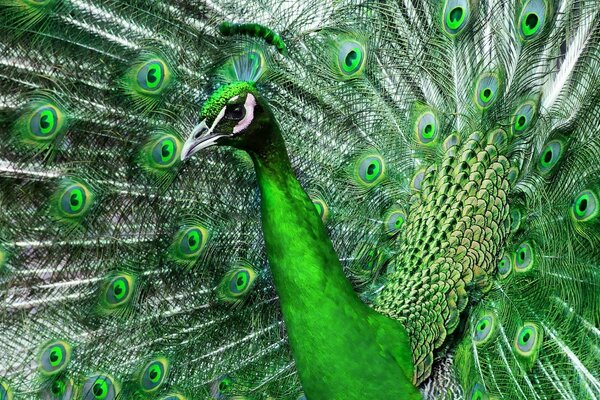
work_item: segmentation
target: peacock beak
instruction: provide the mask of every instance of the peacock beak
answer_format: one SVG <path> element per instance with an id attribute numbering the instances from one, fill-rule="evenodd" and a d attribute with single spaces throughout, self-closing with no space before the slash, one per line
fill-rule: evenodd
<path id="1" fill-rule="evenodd" d="M 206 120 L 204 120 L 195 127 L 183 146 L 181 154 L 181 161 L 186 160 L 199 150 L 215 145 L 219 138 L 226 136 L 227 135 L 212 134 L 215 123 L 211 128 L 206 124 Z"/>

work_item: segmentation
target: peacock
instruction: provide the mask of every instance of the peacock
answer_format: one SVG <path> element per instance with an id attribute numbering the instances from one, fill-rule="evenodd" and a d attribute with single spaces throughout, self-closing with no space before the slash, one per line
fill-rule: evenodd
<path id="1" fill-rule="evenodd" d="M 171 0 L 0 0 L 0 400 L 39 399 L 275 400 L 450 399 L 600 399 L 600 0 Z"/>

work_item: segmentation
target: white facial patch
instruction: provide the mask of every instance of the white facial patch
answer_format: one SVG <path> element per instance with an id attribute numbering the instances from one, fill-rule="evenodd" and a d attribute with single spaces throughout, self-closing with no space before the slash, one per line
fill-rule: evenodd
<path id="1" fill-rule="evenodd" d="M 218 125 L 221 120 L 224 116 L 226 111 L 226 107 L 223 107 L 219 114 L 218 114 L 208 132 L 208 134 L 211 134 L 216 126 Z"/>
<path id="2" fill-rule="evenodd" d="M 236 134 L 245 129 L 252 123 L 254 116 L 254 109 L 256 105 L 256 100 L 254 96 L 250 93 L 248 93 L 244 104 L 245 110 L 245 115 L 243 119 L 239 121 L 237 125 L 233 128 L 233 133 Z"/>

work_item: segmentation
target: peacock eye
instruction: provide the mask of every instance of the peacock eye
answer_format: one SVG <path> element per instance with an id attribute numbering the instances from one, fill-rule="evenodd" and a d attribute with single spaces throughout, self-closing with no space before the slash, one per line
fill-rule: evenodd
<path id="1" fill-rule="evenodd" d="M 166 136 L 158 140 L 155 144 L 152 150 L 152 158 L 156 165 L 162 167 L 167 167 L 172 165 L 178 160 L 178 156 L 179 148 L 178 141 L 174 137 L 170 136 Z"/>
<path id="2" fill-rule="evenodd" d="M 313 198 L 312 201 L 314 206 L 322 221 L 324 222 L 327 220 L 328 214 L 328 207 L 326 203 L 322 199 L 318 198 Z"/>
<path id="3" fill-rule="evenodd" d="M 162 176 L 160 175 L 168 174 L 173 171 L 173 167 L 179 164 L 182 145 L 181 140 L 175 135 L 171 133 L 167 133 L 159 132 L 151 137 L 144 145 L 141 150 L 139 155 L 138 162 L 146 171 L 153 175 Z"/>
<path id="4" fill-rule="evenodd" d="M 83 395 L 82 400 L 113 400 L 117 398 L 118 392 L 118 388 L 115 382 L 111 377 L 106 375 L 96 374 L 87 378 L 83 386 L 82 393 Z"/>
<path id="5" fill-rule="evenodd" d="M 512 264 L 511 259 L 508 255 L 504 255 L 498 264 L 498 272 L 502 278 L 506 277 L 510 272 L 512 268 Z"/>
<path id="6" fill-rule="evenodd" d="M 91 193 L 87 187 L 79 182 L 66 187 L 59 196 L 59 208 L 62 215 L 68 218 L 73 218 L 83 216 L 89 209 L 91 205 Z"/>
<path id="7" fill-rule="evenodd" d="M 170 258 L 177 262 L 191 266 L 198 258 L 202 252 L 206 244 L 209 237 L 209 231 L 201 225 L 184 225 L 176 233 L 170 249 Z"/>
<path id="8" fill-rule="evenodd" d="M 198 252 L 202 243 L 202 232 L 197 228 L 191 228 L 185 233 L 181 242 L 181 246 L 180 247 L 182 252 L 187 255 L 192 255 Z"/>
<path id="9" fill-rule="evenodd" d="M 379 182 L 384 175 L 385 169 L 385 165 L 384 161 L 382 157 L 378 155 L 367 155 L 360 159 L 357 165 L 357 175 L 359 182 L 368 187 L 372 186 Z"/>
<path id="10" fill-rule="evenodd" d="M 544 0 L 529 0 L 524 6 L 520 15 L 520 32 L 521 36 L 524 40 L 528 40 L 536 36 L 540 33 L 546 18 L 547 8 Z"/>
<path id="11" fill-rule="evenodd" d="M 249 276 L 248 272 L 244 271 L 240 271 L 231 279 L 230 288 L 231 289 L 233 293 L 239 293 L 243 292 L 248 285 L 249 280 Z"/>
<path id="12" fill-rule="evenodd" d="M 232 295 L 236 296 L 240 296 L 246 293 L 249 289 L 253 281 L 255 276 L 254 271 L 248 268 L 244 268 L 232 274 L 229 287 Z"/>
<path id="13" fill-rule="evenodd" d="M 522 26 L 523 34 L 527 37 L 532 35 L 536 33 L 540 26 L 540 18 L 536 13 L 532 12 L 524 15 L 522 22 Z"/>
<path id="14" fill-rule="evenodd" d="M 535 103 L 528 101 L 519 106 L 513 116 L 512 121 L 512 126 L 514 134 L 520 134 L 527 130 L 530 126 L 533 119 L 535 115 Z"/>
<path id="15" fill-rule="evenodd" d="M 152 60 L 142 65 L 137 74 L 137 82 L 140 87 L 146 91 L 155 92 L 161 89 L 164 81 L 165 75 L 165 65 L 159 60 Z"/>
<path id="16" fill-rule="evenodd" d="M 57 131 L 59 119 L 59 112 L 55 107 L 47 105 L 36 110 L 30 120 L 29 127 L 34 136 L 40 139 L 51 139 Z"/>
<path id="17" fill-rule="evenodd" d="M 419 141 L 426 144 L 432 142 L 436 138 L 437 134 L 437 128 L 438 124 L 435 115 L 429 111 L 422 114 L 417 118 L 416 129 L 417 133 L 417 137 Z"/>
<path id="18" fill-rule="evenodd" d="M 475 101 L 479 108 L 484 109 L 490 107 L 494 103 L 498 96 L 498 92 L 500 85 L 499 79 L 496 75 L 492 74 L 485 74 L 479 78 L 476 87 L 476 96 Z"/>
<path id="19" fill-rule="evenodd" d="M 599 212 L 598 207 L 598 200 L 595 193 L 590 190 L 585 190 L 576 197 L 574 202 L 571 208 L 571 213 L 576 220 L 580 222 L 584 222 L 589 221 L 598 216 Z"/>
<path id="20" fill-rule="evenodd" d="M 50 349 L 49 356 L 50 365 L 53 367 L 56 367 L 60 365 L 63 359 L 63 356 L 64 352 L 62 348 L 58 346 L 55 346 Z"/>
<path id="21" fill-rule="evenodd" d="M 523 242 L 518 248 L 515 255 L 515 267 L 518 272 L 523 272 L 529 270 L 533 266 L 534 260 L 534 252 L 532 246 L 527 242 Z"/>
<path id="22" fill-rule="evenodd" d="M 515 338 L 515 347 L 518 353 L 523 356 L 528 357 L 532 355 L 536 350 L 538 348 L 541 341 L 540 334 L 539 330 L 535 324 L 531 323 L 525 323 L 518 331 Z"/>
<path id="23" fill-rule="evenodd" d="M 123 304 L 128 301 L 131 293 L 131 286 L 132 282 L 131 277 L 127 276 L 119 276 L 114 278 L 110 283 L 107 291 L 105 295 L 107 303 L 112 306 L 119 306 Z"/>
<path id="24" fill-rule="evenodd" d="M 227 105 L 226 110 L 224 116 L 225 119 L 238 121 L 244 118 L 246 113 L 244 104 L 238 103 L 240 104 L 233 104 Z"/>
<path id="25" fill-rule="evenodd" d="M 553 140 L 546 145 L 540 156 L 538 168 L 542 173 L 546 173 L 550 172 L 560 159 L 562 155 L 563 151 L 563 143 L 559 140 Z"/>
<path id="26" fill-rule="evenodd" d="M 41 353 L 39 361 L 39 366 L 42 373 L 46 375 L 54 375 L 64 370 L 70 361 L 71 350 L 68 343 L 61 341 L 56 341 L 45 346 Z"/>
<path id="27" fill-rule="evenodd" d="M 43 384 L 40 390 L 40 397 L 43 399 L 69 400 L 74 399 L 74 387 L 72 379 L 63 377 L 59 377 L 61 378 L 56 378 Z M 0 399 L 4 399 L 3 398 L 0 392 Z"/>
<path id="28" fill-rule="evenodd" d="M 465 17 L 465 10 L 461 7 L 455 7 L 447 13 L 447 20 L 446 18 L 447 25 L 450 29 L 455 30 L 461 26 L 464 21 Z"/>
<path id="29" fill-rule="evenodd" d="M 97 382 L 93 385 L 92 389 L 94 397 L 97 399 L 105 399 L 108 393 L 108 386 L 106 382 L 102 381 L 101 382 Z"/>
<path id="30" fill-rule="evenodd" d="M 115 299 L 119 300 L 123 298 L 126 294 L 127 290 L 126 285 L 126 283 L 121 279 L 114 283 L 112 288 L 115 298 Z"/>
<path id="31" fill-rule="evenodd" d="M 510 212 L 510 220 L 511 224 L 510 227 L 511 232 L 515 232 L 519 229 L 521 225 L 522 215 L 520 209 L 515 207 L 511 207 Z"/>
<path id="32" fill-rule="evenodd" d="M 483 317 L 475 324 L 475 328 L 473 332 L 473 339 L 476 344 L 482 344 L 486 342 L 490 338 L 493 331 L 494 325 L 494 320 L 492 316 L 488 315 Z"/>
<path id="33" fill-rule="evenodd" d="M 466 26 L 469 16 L 469 2 L 466 0 L 446 0 L 444 11 L 443 24 L 446 32 L 451 35 L 456 35 Z"/>
<path id="34" fill-rule="evenodd" d="M 245 265 L 236 267 L 229 271 L 224 277 L 221 282 L 218 295 L 221 300 L 231 302 L 235 302 L 249 293 L 256 279 L 256 273 L 252 266 L 248 265 Z"/>
<path id="35" fill-rule="evenodd" d="M 64 393 L 66 388 L 65 385 L 65 383 L 59 380 L 57 380 L 53 382 L 51 388 L 51 392 L 55 395 L 60 395 Z"/>
<path id="36" fill-rule="evenodd" d="M 161 387 L 165 381 L 168 372 L 169 364 L 168 360 L 162 358 L 151 361 L 144 367 L 140 382 L 141 387 L 144 392 L 151 392 L 155 391 Z"/>
<path id="37" fill-rule="evenodd" d="M 363 69 L 365 56 L 364 49 L 360 43 L 353 41 L 346 41 L 341 44 L 338 54 L 338 66 L 342 74 L 347 77 L 357 76 Z"/>
<path id="38" fill-rule="evenodd" d="M 405 223 L 406 219 L 406 214 L 401 210 L 394 208 L 387 212 L 384 218 L 384 229 L 389 235 L 393 235 L 398 232 L 402 228 Z"/>
<path id="39" fill-rule="evenodd" d="M 484 87 L 480 92 L 480 98 L 482 101 L 483 102 L 489 102 L 492 97 L 493 93 L 494 93 L 492 89 L 488 87 Z"/>
<path id="40" fill-rule="evenodd" d="M 211 384 L 211 388 L 210 391 L 213 399 L 229 398 L 230 397 L 223 394 L 231 389 L 234 384 L 234 379 L 233 379 L 227 375 L 223 375 L 218 378 Z"/>

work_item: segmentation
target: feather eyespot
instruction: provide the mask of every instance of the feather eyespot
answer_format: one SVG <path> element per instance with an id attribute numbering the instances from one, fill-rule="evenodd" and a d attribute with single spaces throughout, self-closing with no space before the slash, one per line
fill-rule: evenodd
<path id="1" fill-rule="evenodd" d="M 68 115 L 58 101 L 44 94 L 32 99 L 30 103 L 25 106 L 21 114 L 14 123 L 11 128 L 11 132 L 18 142 L 30 148 L 34 148 L 40 150 L 51 148 L 55 145 L 67 130 L 69 119 Z"/>
<path id="2" fill-rule="evenodd" d="M 162 89 L 167 75 L 167 66 L 160 60 L 154 59 L 147 62 L 140 67 L 137 74 L 137 84 L 142 91 L 149 92 L 157 92 Z"/>
<path id="3" fill-rule="evenodd" d="M 119 393 L 119 387 L 116 381 L 111 376 L 103 374 L 94 374 L 87 378 L 83 385 L 82 392 L 82 400 L 115 400 Z"/>
<path id="4" fill-rule="evenodd" d="M 529 40 L 540 34 L 547 18 L 548 6 L 544 0 L 529 0 L 524 6 L 520 14 L 519 21 L 520 33 L 522 40 Z"/>
<path id="5" fill-rule="evenodd" d="M 164 358 L 158 358 L 145 365 L 142 371 L 139 384 L 140 383 L 141 390 L 147 393 L 153 392 L 159 389 L 165 382 L 168 376 L 169 366 L 168 360 Z"/>
<path id="6" fill-rule="evenodd" d="M 45 105 L 36 110 L 30 119 L 29 126 L 30 130 L 34 137 L 40 140 L 49 140 L 55 137 L 62 124 L 61 120 L 63 117 L 61 112 L 55 107 L 51 105 Z"/>
<path id="7" fill-rule="evenodd" d="M 546 145 L 541 153 L 538 164 L 538 168 L 542 174 L 548 174 L 556 165 L 561 159 L 563 154 L 564 148 L 563 142 L 560 140 L 552 140 Z"/>
<path id="8" fill-rule="evenodd" d="M 187 230 L 183 235 L 182 239 L 180 243 L 180 248 L 181 252 L 187 256 L 193 256 L 197 254 L 201 250 L 201 246 L 203 241 L 203 234 L 200 228 L 194 227 Z"/>
<path id="9" fill-rule="evenodd" d="M 85 208 L 87 197 L 85 189 L 79 185 L 74 185 L 66 190 L 61 199 L 62 210 L 66 213 L 70 215 L 75 215 L 79 214 L 81 210 Z"/>
<path id="10" fill-rule="evenodd" d="M 344 77 L 349 78 L 357 76 L 362 72 L 365 62 L 365 49 L 359 42 L 350 40 L 341 43 L 338 54 L 338 68 Z"/>
<path id="11" fill-rule="evenodd" d="M 456 35 L 462 31 L 467 25 L 470 15 L 470 3 L 466 0 L 446 0 L 443 16 L 443 26 L 445 31 L 450 35 Z"/>
<path id="12" fill-rule="evenodd" d="M 501 278 L 504 278 L 509 275 L 512 269 L 512 263 L 511 259 L 508 255 L 504 255 L 500 261 L 498 263 L 498 274 L 499 272 Z"/>
<path id="13" fill-rule="evenodd" d="M 515 256 L 515 270 L 518 272 L 524 272 L 529 270 L 534 266 L 535 257 L 534 250 L 529 242 L 523 242 L 517 249 Z"/>
<path id="14" fill-rule="evenodd" d="M 388 211 L 384 217 L 383 225 L 385 230 L 388 235 L 393 235 L 400 231 L 404 225 L 407 218 L 405 212 L 397 207 L 394 207 Z"/>
<path id="15" fill-rule="evenodd" d="M 148 113 L 155 109 L 164 99 L 164 93 L 171 86 L 176 76 L 175 72 L 167 57 L 158 54 L 162 52 L 158 49 L 142 49 L 138 57 L 134 61 L 121 80 L 120 85 L 132 101 L 132 106 L 141 112 Z"/>
<path id="16" fill-rule="evenodd" d="M 54 375 L 64 370 L 68 365 L 71 358 L 71 348 L 69 344 L 63 341 L 54 341 L 45 345 L 40 354 L 39 359 L 39 370 L 45 375 Z"/>
<path id="17" fill-rule="evenodd" d="M 598 199 L 594 191 L 590 190 L 584 190 L 576 197 L 571 208 L 571 214 L 574 219 L 579 222 L 587 222 L 593 220 L 600 214 L 598 206 L 599 204 Z"/>
<path id="18" fill-rule="evenodd" d="M 492 73 L 486 73 L 481 76 L 478 80 L 476 85 L 475 94 L 475 102 L 480 109 L 486 109 L 490 107 L 497 99 L 499 95 L 500 85 L 500 81 L 497 75 Z"/>
<path id="19" fill-rule="evenodd" d="M 418 116 L 416 121 L 415 128 L 417 135 L 417 139 L 424 144 L 428 144 L 434 141 L 438 135 L 438 122 L 436 117 L 434 113 L 430 111 L 427 111 L 422 114 Z"/>
<path id="20" fill-rule="evenodd" d="M 120 274 L 113 277 L 109 280 L 104 293 L 104 303 L 107 308 L 117 308 L 129 302 L 132 296 L 134 290 L 135 280 L 131 275 L 125 274 Z"/>
<path id="21" fill-rule="evenodd" d="M 542 341 L 542 333 L 536 324 L 529 322 L 523 324 L 518 330 L 515 336 L 514 347 L 518 354 L 524 357 L 529 358 L 533 361 L 537 352 L 541 345 Z"/>
<path id="22" fill-rule="evenodd" d="M 323 222 L 326 222 L 329 212 L 328 206 L 327 205 L 324 200 L 315 197 L 311 199 L 316 210 L 320 217 Z"/>
<path id="23" fill-rule="evenodd" d="M 511 207 L 510 212 L 510 221 L 511 223 L 510 228 L 513 233 L 517 231 L 518 231 L 521 226 L 522 220 L 522 216 L 521 211 L 520 209 L 515 207 Z"/>
<path id="24" fill-rule="evenodd" d="M 172 166 L 178 161 L 181 148 L 180 141 L 172 135 L 166 135 L 158 139 L 154 144 L 152 151 L 152 158 L 154 162 L 154 166 L 157 168 L 167 168 Z"/>
<path id="25" fill-rule="evenodd" d="M 210 387 L 211 394 L 213 399 L 224 399 L 227 392 L 231 390 L 234 385 L 235 381 L 233 378 L 228 375 L 222 375 L 213 382 Z"/>
<path id="26" fill-rule="evenodd" d="M 169 258 L 178 263 L 190 267 L 198 260 L 204 249 L 209 239 L 209 231 L 194 218 L 189 220 L 186 224 L 182 225 L 175 234 L 171 245 L 169 248 Z"/>
<path id="27" fill-rule="evenodd" d="M 367 187 L 371 187 L 375 185 L 384 177 L 385 171 L 385 163 L 382 157 L 378 155 L 367 155 L 359 159 L 356 166 L 356 173 L 358 180 L 358 182 Z"/>
<path id="28" fill-rule="evenodd" d="M 87 185 L 82 182 L 70 181 L 63 182 L 62 188 L 54 195 L 57 199 L 57 210 L 59 216 L 65 219 L 79 219 L 86 215 L 91 208 L 94 198 L 93 194 Z"/>
<path id="29" fill-rule="evenodd" d="M 490 315 L 485 315 L 476 322 L 474 326 L 473 336 L 473 340 L 478 346 L 486 342 L 491 338 L 494 331 L 494 318 Z"/>
<path id="30" fill-rule="evenodd" d="M 512 120 L 512 130 L 514 134 L 518 135 L 523 133 L 530 128 L 532 124 L 536 114 L 536 106 L 535 102 L 531 101 L 526 101 L 519 106 L 516 111 L 513 115 Z"/>
<path id="31" fill-rule="evenodd" d="M 60 377 L 50 381 L 43 385 L 40 391 L 41 398 L 44 400 L 70 400 L 74 398 L 74 384 L 72 379 L 64 377 Z M 0 399 L 2 399 L 1 395 Z"/>
<path id="32" fill-rule="evenodd" d="M 257 275 L 254 269 L 249 265 L 243 265 L 233 269 L 225 275 L 221 283 L 221 288 L 219 296 L 223 301 L 236 302 L 249 293 L 254 284 Z"/>

